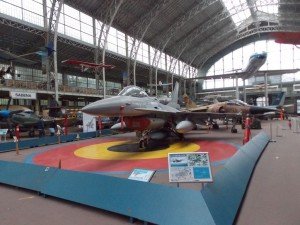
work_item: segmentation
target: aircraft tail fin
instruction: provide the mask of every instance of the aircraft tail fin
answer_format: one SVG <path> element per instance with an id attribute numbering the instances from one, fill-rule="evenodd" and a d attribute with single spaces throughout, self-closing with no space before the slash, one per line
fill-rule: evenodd
<path id="1" fill-rule="evenodd" d="M 187 94 L 184 94 L 183 97 L 183 99 L 187 109 L 197 108 L 197 107 L 196 103 L 191 100 Z"/>
<path id="2" fill-rule="evenodd" d="M 271 105 L 269 106 L 277 106 L 282 107 L 284 104 L 285 99 L 286 95 L 286 93 L 284 92 L 280 92 L 273 100 Z"/>
<path id="3" fill-rule="evenodd" d="M 179 87 L 179 83 L 177 82 L 176 81 L 175 86 L 172 93 L 171 100 L 167 105 L 174 108 L 179 109 L 180 107 L 178 103 L 178 99 Z"/>
<path id="4" fill-rule="evenodd" d="M 214 105 L 216 103 L 219 103 L 218 99 L 216 97 L 213 101 Z"/>

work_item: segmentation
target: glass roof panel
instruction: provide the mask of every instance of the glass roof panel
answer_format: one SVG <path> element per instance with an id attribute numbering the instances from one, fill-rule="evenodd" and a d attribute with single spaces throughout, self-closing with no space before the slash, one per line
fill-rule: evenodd
<path id="1" fill-rule="evenodd" d="M 249 17 L 250 17 L 251 13 L 247 4 L 247 0 L 223 0 L 223 2 L 227 9 L 231 15 L 232 19 L 236 25 L 237 26 L 238 26 L 245 20 Z"/>
<path id="2" fill-rule="evenodd" d="M 256 8 L 259 12 L 260 11 L 271 14 L 277 14 L 278 12 L 278 0 L 257 0 L 255 3 Z"/>

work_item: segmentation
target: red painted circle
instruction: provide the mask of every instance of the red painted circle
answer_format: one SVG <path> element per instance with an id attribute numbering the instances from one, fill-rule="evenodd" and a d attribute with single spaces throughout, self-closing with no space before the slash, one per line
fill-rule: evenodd
<path id="1" fill-rule="evenodd" d="M 148 159 L 132 160 L 108 160 L 90 159 L 78 157 L 73 153 L 79 148 L 94 144 L 104 143 L 105 142 L 116 141 L 116 137 L 111 139 L 107 138 L 102 140 L 97 139 L 81 142 L 73 143 L 63 146 L 58 146 L 47 151 L 38 154 L 33 157 L 33 163 L 39 165 L 57 167 L 60 160 L 61 160 L 62 169 L 82 171 L 109 172 L 131 171 L 135 168 L 145 168 L 149 169 L 160 170 L 167 169 L 167 158 Z M 199 151 L 204 152 L 209 152 L 210 160 L 211 162 L 215 162 L 224 160 L 230 158 L 237 150 L 235 146 L 231 144 L 223 142 L 215 141 L 193 141 L 193 143 L 199 145 Z M 117 139 L 119 141 L 125 139 Z"/>

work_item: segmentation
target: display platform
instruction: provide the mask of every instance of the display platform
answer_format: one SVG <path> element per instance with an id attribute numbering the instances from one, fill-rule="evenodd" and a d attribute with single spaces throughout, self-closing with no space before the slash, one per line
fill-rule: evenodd
<path id="1" fill-rule="evenodd" d="M 223 141 L 213 141 L 201 140 L 193 138 L 188 138 L 183 141 L 176 140 L 160 142 L 152 142 L 149 148 L 142 150 L 138 149 L 138 144 L 135 138 L 109 137 L 104 138 L 99 138 L 69 143 L 66 145 L 60 145 L 52 146 L 44 150 L 31 154 L 25 158 L 25 162 L 39 165 L 56 167 L 60 164 L 63 169 L 71 170 L 110 173 L 125 172 L 131 171 L 135 168 L 144 168 L 156 170 L 166 170 L 168 167 L 167 161 L 168 153 L 185 152 L 209 152 L 210 158 L 213 165 L 218 165 L 225 162 L 229 158 L 237 151 L 237 147 L 231 143 Z"/>

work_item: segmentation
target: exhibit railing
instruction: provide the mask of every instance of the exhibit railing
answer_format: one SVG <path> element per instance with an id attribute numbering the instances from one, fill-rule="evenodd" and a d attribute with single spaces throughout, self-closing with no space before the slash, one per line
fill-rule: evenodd
<path id="1" fill-rule="evenodd" d="M 42 82 L 26 81 L 22 80 L 15 80 L 7 79 L 2 85 L 3 88 L 24 89 L 28 89 L 38 91 L 47 91 L 54 92 L 54 86 L 50 85 L 48 89 L 47 84 L 48 83 L 44 81 Z M 103 95 L 103 89 L 98 90 L 93 88 L 63 85 L 59 85 L 58 88 L 59 92 L 61 92 L 73 94 L 78 94 L 78 93 L 86 95 Z M 120 90 L 115 88 L 110 88 L 112 89 L 107 89 L 107 94 L 113 96 L 114 96 L 118 94 Z"/>

